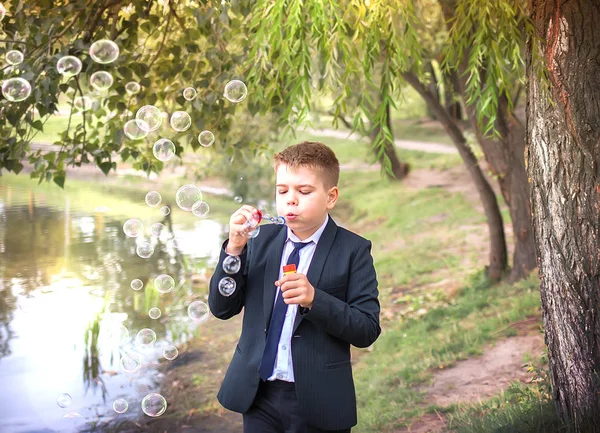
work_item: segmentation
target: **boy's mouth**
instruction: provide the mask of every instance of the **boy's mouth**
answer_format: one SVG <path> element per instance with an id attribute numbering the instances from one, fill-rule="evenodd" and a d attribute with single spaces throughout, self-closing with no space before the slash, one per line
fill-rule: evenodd
<path id="1" fill-rule="evenodd" d="M 293 220 L 297 218 L 297 215 L 292 213 L 287 213 L 289 214 L 285 214 L 287 215 L 285 216 L 287 220 Z"/>

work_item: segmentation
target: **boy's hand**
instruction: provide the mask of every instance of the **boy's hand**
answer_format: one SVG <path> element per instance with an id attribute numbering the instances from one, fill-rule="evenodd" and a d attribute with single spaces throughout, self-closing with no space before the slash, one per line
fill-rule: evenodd
<path id="1" fill-rule="evenodd" d="M 285 275 L 279 280 L 275 282 L 276 286 L 280 287 L 284 300 L 285 304 L 297 304 L 306 308 L 311 308 L 314 298 L 315 290 L 308 280 L 305 274 L 297 273 L 290 273 L 292 274 Z"/>
<path id="2" fill-rule="evenodd" d="M 229 225 L 229 241 L 226 250 L 227 254 L 232 255 L 240 255 L 249 238 L 246 236 L 247 226 L 243 225 L 249 220 L 259 218 L 259 211 L 255 208 L 249 205 L 244 205 L 231 215 Z"/>

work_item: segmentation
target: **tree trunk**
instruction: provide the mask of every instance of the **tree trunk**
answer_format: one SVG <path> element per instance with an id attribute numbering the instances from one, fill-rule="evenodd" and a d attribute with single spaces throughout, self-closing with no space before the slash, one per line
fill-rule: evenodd
<path id="1" fill-rule="evenodd" d="M 490 247 L 488 277 L 493 280 L 498 280 L 502 277 L 507 266 L 507 253 L 503 222 L 495 194 L 482 172 L 475 155 L 467 145 L 464 135 L 439 101 L 434 98 L 416 76 L 405 72 L 402 77 L 420 94 L 435 113 L 455 145 L 477 189 L 486 215 L 490 238 Z"/>
<path id="2" fill-rule="evenodd" d="M 391 110 L 390 104 L 386 103 L 379 93 L 379 102 L 382 104 L 386 104 L 385 108 L 387 113 L 387 127 L 392 135 L 392 139 L 388 140 L 384 138 L 384 154 L 380 157 L 376 154 L 378 161 L 382 167 L 385 167 L 385 159 L 388 158 L 391 166 L 391 173 L 387 170 L 383 169 L 386 175 L 390 180 L 400 180 L 407 176 L 410 169 L 409 164 L 401 162 L 398 157 L 393 137 L 393 131 L 391 121 Z M 381 129 L 378 124 L 373 125 L 369 134 L 372 143 L 375 143 L 376 138 L 381 131 Z"/>
<path id="3" fill-rule="evenodd" d="M 527 61 L 527 136 L 526 159 L 531 188 L 534 233 L 538 256 L 542 310 L 554 399 L 559 415 L 572 423 L 576 432 L 600 432 L 600 317 L 598 308 L 600 304 L 600 173 L 600 30 L 600 6 L 596 0 L 564 1 L 532 0 L 532 17 L 537 36 L 528 46 Z M 545 84 L 532 61 L 532 52 L 539 53 L 546 63 L 549 88 Z"/>
<path id="4" fill-rule="evenodd" d="M 433 96 L 439 100 L 441 100 L 440 92 L 439 91 L 437 77 L 433 66 L 431 62 L 428 63 L 427 69 L 431 77 L 428 86 L 429 91 Z M 434 112 L 429 105 L 426 105 L 427 115 L 431 120 L 438 120 Z"/>

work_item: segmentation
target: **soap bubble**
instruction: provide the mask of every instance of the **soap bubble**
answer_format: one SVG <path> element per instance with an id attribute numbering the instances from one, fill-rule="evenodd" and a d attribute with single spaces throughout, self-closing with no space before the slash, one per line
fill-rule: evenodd
<path id="1" fill-rule="evenodd" d="M 191 210 L 194 215 L 198 217 L 206 217 L 208 214 L 210 210 L 209 204 L 203 201 L 199 201 L 195 203 L 194 204 Z"/>
<path id="2" fill-rule="evenodd" d="M 159 205 L 161 203 L 162 199 L 162 198 L 159 192 L 155 191 L 151 191 L 146 194 L 145 199 L 146 204 L 151 207 L 155 207 Z"/>
<path id="3" fill-rule="evenodd" d="M 161 395 L 156 393 L 152 393 L 145 396 L 142 401 L 141 406 L 142 409 L 145 414 L 152 417 L 157 417 L 161 415 L 166 411 L 167 407 L 167 402 L 165 398 Z"/>
<path id="4" fill-rule="evenodd" d="M 136 252 L 138 256 L 145 259 L 151 257 L 154 253 L 154 248 L 152 244 L 149 242 L 145 241 L 136 246 Z"/>
<path id="5" fill-rule="evenodd" d="M 91 86 L 95 89 L 99 91 L 105 91 L 111 87 L 114 81 L 112 76 L 109 72 L 105 71 L 97 71 L 92 74 L 89 81 Z"/>
<path id="6" fill-rule="evenodd" d="M 120 414 L 125 413 L 128 409 L 128 402 L 124 399 L 121 398 L 114 401 L 113 406 L 113 408 L 115 412 Z"/>
<path id="7" fill-rule="evenodd" d="M 163 356 L 168 360 L 174 360 L 178 355 L 178 348 L 173 345 L 169 345 L 163 349 Z"/>
<path id="8" fill-rule="evenodd" d="M 93 60 L 98 63 L 102 64 L 106 64 L 114 62 L 118 58 L 119 54 L 119 48 L 117 44 L 110 40 L 104 39 L 95 42 L 90 46 L 89 53 Z"/>
<path id="9" fill-rule="evenodd" d="M 234 198 L 234 202 L 238 204 L 241 204 L 243 200 L 243 197 L 241 196 L 235 196 Z"/>
<path id="10" fill-rule="evenodd" d="M 236 283 L 234 279 L 230 277 L 223 277 L 219 282 L 218 287 L 220 294 L 227 297 L 233 294 L 236 288 Z"/>
<path id="11" fill-rule="evenodd" d="M 29 97 L 31 93 L 31 87 L 30 83 L 26 80 L 20 77 L 16 77 L 5 80 L 2 85 L 2 93 L 6 99 L 12 102 L 19 102 L 23 101 Z"/>
<path id="12" fill-rule="evenodd" d="M 136 337 L 136 341 L 140 344 L 144 346 L 152 346 L 156 341 L 156 334 L 152 329 L 146 328 L 142 328 L 138 333 Z"/>
<path id="13" fill-rule="evenodd" d="M 249 232 L 247 236 L 252 239 L 257 237 L 259 235 L 260 231 L 260 226 L 257 226 L 253 231 Z"/>
<path id="14" fill-rule="evenodd" d="M 134 81 L 129 81 L 125 86 L 126 93 L 130 95 L 134 95 L 140 92 L 141 88 L 141 87 L 138 83 Z"/>
<path id="15" fill-rule="evenodd" d="M 6 14 L 6 10 L 2 3 L 0 3 L 0 20 L 1 22 L 4 18 Z"/>
<path id="16" fill-rule="evenodd" d="M 169 206 L 163 206 L 160 208 L 160 212 L 162 216 L 166 216 L 170 214 L 170 210 Z"/>
<path id="17" fill-rule="evenodd" d="M 191 184 L 187 184 L 179 188 L 176 194 L 176 202 L 181 209 L 187 211 L 191 211 L 194 204 L 202 200 L 202 193 L 196 186 Z"/>
<path id="18" fill-rule="evenodd" d="M 156 141 L 153 146 L 153 153 L 156 158 L 161 161 L 165 162 L 170 160 L 174 157 L 176 153 L 176 149 L 174 144 L 170 139 L 163 138 Z"/>
<path id="19" fill-rule="evenodd" d="M 130 373 L 134 373 L 140 370 L 142 364 L 142 360 L 139 354 L 133 353 L 122 353 L 121 356 L 120 363 L 121 367 L 125 372 Z"/>
<path id="20" fill-rule="evenodd" d="M 240 270 L 241 266 L 241 259 L 237 256 L 233 256 L 229 255 L 224 259 L 223 264 L 222 266 L 224 271 L 228 274 L 234 274 L 236 273 Z"/>
<path id="21" fill-rule="evenodd" d="M 152 236 L 156 237 L 160 237 L 161 234 L 165 227 L 162 223 L 153 223 L 151 227 L 151 232 Z"/>
<path id="22" fill-rule="evenodd" d="M 211 131 L 205 130 L 198 135 L 198 140 L 200 144 L 204 147 L 208 147 L 212 145 L 213 144 L 215 140 L 215 136 L 214 135 Z"/>
<path id="23" fill-rule="evenodd" d="M 246 97 L 248 91 L 246 85 L 242 81 L 238 80 L 232 80 L 226 84 L 225 88 L 224 95 L 230 102 L 237 103 L 242 102 Z"/>
<path id="24" fill-rule="evenodd" d="M 195 88 L 191 87 L 188 87 L 183 90 L 183 96 L 187 101 L 191 101 L 194 100 L 197 96 L 197 92 Z"/>
<path id="25" fill-rule="evenodd" d="M 174 288 L 175 283 L 173 278 L 166 274 L 161 274 L 155 278 L 154 282 L 154 286 L 157 291 L 161 293 L 166 293 L 171 292 Z"/>
<path id="26" fill-rule="evenodd" d="M 193 301 L 188 307 L 188 315 L 193 321 L 198 322 L 202 322 L 208 319 L 209 315 L 209 309 L 207 304 L 202 301 Z"/>
<path id="27" fill-rule="evenodd" d="M 170 126 L 176 131 L 181 132 L 185 131 L 190 128 L 191 124 L 191 119 L 190 115 L 186 112 L 182 111 L 177 111 L 172 114 L 170 121 Z"/>
<path id="28" fill-rule="evenodd" d="M 140 236 L 143 232 L 144 228 L 143 223 L 138 219 L 129 219 L 124 223 L 123 228 L 125 234 L 129 237 L 136 237 Z"/>
<path id="29" fill-rule="evenodd" d="M 63 393 L 58 396 L 56 401 L 59 407 L 64 408 L 68 407 L 72 403 L 72 399 L 71 396 L 67 393 Z"/>
<path id="30" fill-rule="evenodd" d="M 79 74 L 82 69 L 82 63 L 80 59 L 74 56 L 68 55 L 60 58 L 57 63 L 57 71 L 65 77 L 72 77 Z"/>
<path id="31" fill-rule="evenodd" d="M 133 140 L 140 140 L 144 138 L 148 135 L 148 125 L 145 121 L 136 119 L 131 119 L 125 123 L 123 130 L 124 130 L 125 135 L 129 138 Z"/>
<path id="32" fill-rule="evenodd" d="M 159 307 L 152 307 L 149 311 L 149 317 L 152 319 L 159 319 L 162 313 Z"/>
<path id="33" fill-rule="evenodd" d="M 74 98 L 73 105 L 76 110 L 82 112 L 87 111 L 92 108 L 93 104 L 93 99 L 88 96 L 79 96 Z"/>
<path id="34" fill-rule="evenodd" d="M 136 119 L 141 120 L 146 123 L 139 126 L 143 127 L 146 132 L 151 132 L 157 130 L 161 126 L 162 122 L 162 118 L 161 111 L 156 107 L 151 105 L 147 105 L 142 107 L 137 111 L 136 115 Z"/>
<path id="35" fill-rule="evenodd" d="M 23 62 L 24 58 L 24 56 L 22 52 L 18 50 L 9 50 L 5 55 L 5 57 L 6 63 L 13 66 L 18 65 Z"/>
<path id="36" fill-rule="evenodd" d="M 130 286 L 133 290 L 137 291 L 142 289 L 143 287 L 143 283 L 141 279 L 135 279 L 131 281 Z"/>

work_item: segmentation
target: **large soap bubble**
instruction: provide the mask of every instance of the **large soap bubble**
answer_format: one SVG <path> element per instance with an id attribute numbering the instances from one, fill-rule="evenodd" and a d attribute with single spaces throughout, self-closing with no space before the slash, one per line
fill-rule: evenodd
<path id="1" fill-rule="evenodd" d="M 20 77 L 16 77 L 5 80 L 2 86 L 2 93 L 6 99 L 12 102 L 19 102 L 23 101 L 29 97 L 31 93 L 31 87 L 30 83 L 26 80 Z"/>
<path id="2" fill-rule="evenodd" d="M 175 156 L 176 150 L 174 143 L 170 139 L 163 138 L 156 141 L 153 146 L 153 153 L 156 158 L 161 161 L 165 162 L 171 160 Z"/>
<path id="3" fill-rule="evenodd" d="M 102 64 L 106 64 L 114 62 L 118 58 L 119 54 L 119 49 L 118 45 L 114 42 L 108 39 L 104 39 L 94 42 L 90 47 L 89 54 L 95 62 Z"/>
<path id="4" fill-rule="evenodd" d="M 223 269 L 226 273 L 231 275 L 236 273 L 240 270 L 241 266 L 241 259 L 237 256 L 228 255 L 224 260 L 222 266 Z"/>
<path id="5" fill-rule="evenodd" d="M 146 241 L 142 241 L 136 248 L 136 253 L 140 258 L 144 258 L 145 259 L 151 257 L 154 253 L 154 247 L 151 242 Z"/>
<path id="6" fill-rule="evenodd" d="M 128 402 L 124 399 L 121 398 L 116 400 L 113 403 L 113 410 L 117 413 L 121 414 L 126 412 L 128 409 Z"/>
<path id="7" fill-rule="evenodd" d="M 132 353 L 122 353 L 120 361 L 121 367 L 125 372 L 129 373 L 133 373 L 139 371 L 141 367 L 142 363 L 141 356 L 135 353 L 131 352 Z"/>
<path id="8" fill-rule="evenodd" d="M 176 202 L 181 209 L 187 211 L 191 211 L 194 204 L 202 200 L 202 193 L 196 186 L 191 184 L 187 184 L 179 188 L 176 194 Z"/>
<path id="9" fill-rule="evenodd" d="M 198 139 L 199 143 L 204 147 L 208 147 L 212 145 L 213 144 L 215 140 L 215 136 L 212 132 L 208 130 L 204 130 L 199 134 Z"/>
<path id="10" fill-rule="evenodd" d="M 234 279 L 230 277 L 223 277 L 219 282 L 218 287 L 220 294 L 227 297 L 232 295 L 235 291 L 236 287 L 236 283 Z"/>
<path id="11" fill-rule="evenodd" d="M 129 237 L 136 237 L 140 236 L 143 232 L 144 228 L 143 223 L 138 219 L 129 219 L 124 223 L 123 228 L 124 233 Z"/>
<path id="12" fill-rule="evenodd" d="M 156 107 L 151 105 L 147 105 L 142 107 L 137 111 L 136 115 L 136 119 L 144 121 L 147 125 L 141 124 L 142 127 L 147 128 L 147 132 L 151 132 L 157 130 L 161 126 L 162 122 L 162 118 L 161 111 Z"/>
<path id="13" fill-rule="evenodd" d="M 191 101 L 194 100 L 197 96 L 197 92 L 195 88 L 191 87 L 188 87 L 183 90 L 183 96 L 187 101 Z"/>
<path id="14" fill-rule="evenodd" d="M 157 191 L 150 191 L 146 194 L 145 199 L 145 201 L 148 206 L 152 207 L 156 207 L 161 204 L 162 199 L 161 194 Z"/>
<path id="15" fill-rule="evenodd" d="M 142 409 L 145 414 L 152 417 L 157 417 L 161 415 L 166 411 L 167 407 L 167 402 L 165 398 L 161 395 L 156 393 L 152 393 L 145 396 L 142 401 L 141 406 Z"/>
<path id="16" fill-rule="evenodd" d="M 141 87 L 138 82 L 133 81 L 129 81 L 125 86 L 125 88 L 126 92 L 130 95 L 134 95 L 140 92 L 141 88 Z"/>
<path id="17" fill-rule="evenodd" d="M 191 124 L 191 119 L 190 115 L 186 112 L 182 111 L 177 111 L 172 114 L 170 121 L 170 124 L 173 129 L 178 132 L 183 132 L 190 128 Z"/>
<path id="18" fill-rule="evenodd" d="M 224 94 L 225 98 L 227 98 L 230 102 L 237 103 L 242 102 L 246 98 L 248 91 L 246 85 L 242 81 L 238 80 L 232 80 L 227 83 L 225 87 Z"/>
<path id="19" fill-rule="evenodd" d="M 139 140 L 145 138 L 148 134 L 148 125 L 145 121 L 136 119 L 131 119 L 125 123 L 124 128 L 124 132 L 127 137 L 133 140 Z"/>
<path id="20" fill-rule="evenodd" d="M 198 322 L 202 322 L 207 320 L 209 316 L 209 308 L 207 304 L 202 301 L 193 301 L 188 307 L 188 315 L 193 321 Z"/>
<path id="21" fill-rule="evenodd" d="M 23 62 L 24 58 L 24 56 L 22 52 L 18 50 L 9 50 L 5 55 L 5 57 L 6 63 L 13 66 L 18 65 Z"/>
<path id="22" fill-rule="evenodd" d="M 90 85 L 95 89 L 99 91 L 104 91 L 108 89 L 112 86 L 114 80 L 112 76 L 109 72 L 105 71 L 97 71 L 92 74 L 90 78 Z"/>
<path id="23" fill-rule="evenodd" d="M 62 75 L 66 77 L 72 77 L 77 75 L 81 72 L 82 68 L 82 63 L 80 59 L 74 56 L 68 55 L 60 58 L 57 63 L 57 71 Z"/>
<path id="24" fill-rule="evenodd" d="M 178 350 L 176 346 L 172 345 L 169 345 L 164 348 L 163 352 L 163 356 L 168 360 L 174 360 L 178 355 Z"/>
<path id="25" fill-rule="evenodd" d="M 137 343 L 143 346 L 152 346 L 156 342 L 157 336 L 156 338 L 156 334 L 152 329 L 146 328 L 142 328 L 138 333 L 136 337 L 136 339 Z"/>
<path id="26" fill-rule="evenodd" d="M 194 215 L 198 217 L 202 218 L 206 217 L 209 213 L 210 211 L 210 206 L 204 201 L 197 201 L 199 202 L 194 203 L 191 210 Z"/>
<path id="27" fill-rule="evenodd" d="M 93 105 L 93 99 L 88 96 L 77 96 L 79 97 L 75 97 L 73 101 L 73 105 L 76 111 L 83 112 L 87 111 L 91 109 Z"/>
<path id="28" fill-rule="evenodd" d="M 161 274 L 155 278 L 154 282 L 154 286 L 157 291 L 161 293 L 166 293 L 170 292 L 174 289 L 175 283 L 173 278 L 169 275 L 165 274 Z"/>
<path id="29" fill-rule="evenodd" d="M 72 397 L 67 393 L 61 393 L 57 398 L 57 403 L 59 407 L 64 408 L 68 407 L 72 402 Z"/>

